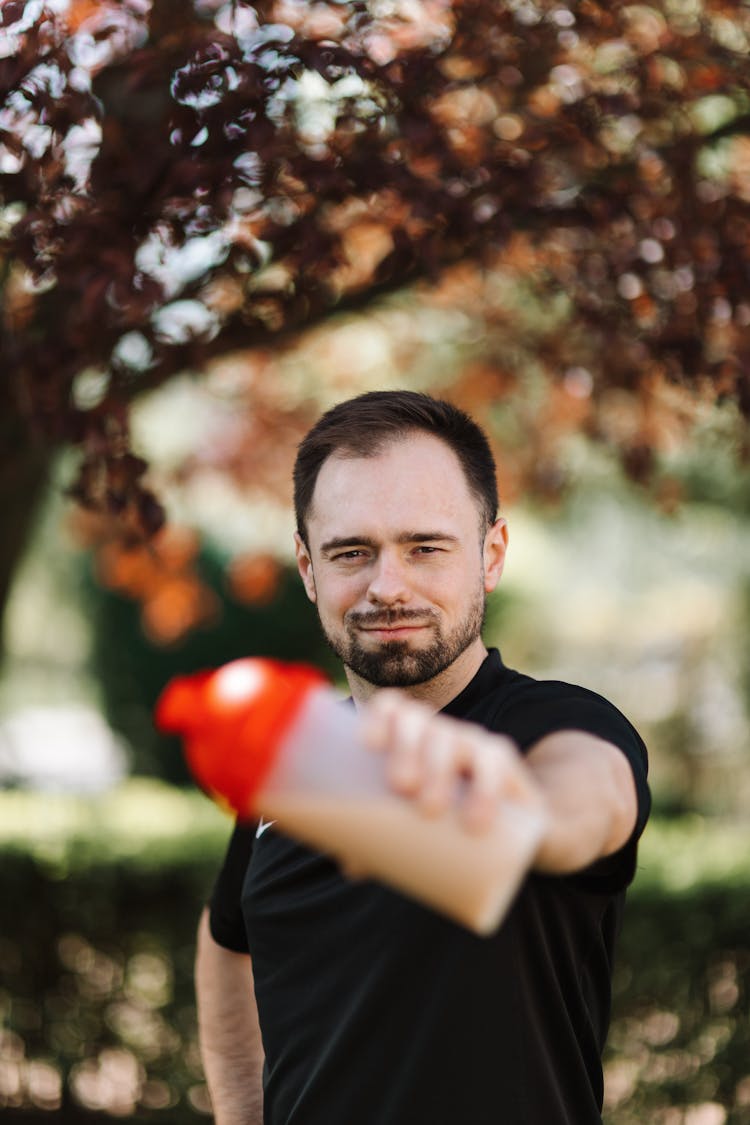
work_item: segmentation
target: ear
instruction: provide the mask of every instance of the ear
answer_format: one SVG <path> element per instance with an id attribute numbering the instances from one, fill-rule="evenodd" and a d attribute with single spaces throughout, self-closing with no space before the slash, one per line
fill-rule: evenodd
<path id="1" fill-rule="evenodd" d="M 307 547 L 304 541 L 298 532 L 294 532 L 295 552 L 298 570 L 303 582 L 308 597 L 314 604 L 316 601 L 316 593 L 314 576 L 311 557 Z"/>
<path id="2" fill-rule="evenodd" d="M 494 523 L 485 536 L 483 551 L 484 573 L 484 586 L 487 594 L 494 590 L 502 575 L 508 543 L 508 532 L 507 521 L 501 517 Z"/>

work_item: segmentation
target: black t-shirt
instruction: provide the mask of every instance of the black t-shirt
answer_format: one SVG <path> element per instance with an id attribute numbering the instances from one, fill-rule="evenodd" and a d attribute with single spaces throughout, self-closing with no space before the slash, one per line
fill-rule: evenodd
<path id="1" fill-rule="evenodd" d="M 551 731 L 578 728 L 621 747 L 633 770 L 638 797 L 638 823 L 631 839 L 619 852 L 570 877 L 529 875 L 498 931 L 483 938 L 378 883 L 347 881 L 333 860 L 313 852 L 270 827 L 255 838 L 255 827 L 238 824 L 210 904 L 213 938 L 228 949 L 250 951 L 266 1059 L 264 1078 L 265 1125 L 593 1125 L 601 1122 L 602 1086 L 601 1055 L 609 1024 L 612 956 L 626 888 L 635 872 L 636 844 L 649 812 L 646 748 L 632 725 L 604 698 L 583 688 L 555 681 L 536 681 L 505 667 L 493 649 L 470 684 L 443 711 L 513 737 L 523 752 Z"/>

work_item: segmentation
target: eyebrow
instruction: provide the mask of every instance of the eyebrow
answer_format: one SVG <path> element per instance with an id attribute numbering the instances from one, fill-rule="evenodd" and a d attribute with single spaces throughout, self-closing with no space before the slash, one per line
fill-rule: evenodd
<path id="1" fill-rule="evenodd" d="M 446 532 L 432 531 L 407 531 L 399 534 L 394 541 L 399 544 L 439 542 L 457 543 L 459 538 Z M 369 536 L 350 536 L 348 537 L 335 537 L 322 544 L 320 548 L 321 553 L 329 553 L 335 550 L 364 546 L 376 549 L 380 544 Z"/>

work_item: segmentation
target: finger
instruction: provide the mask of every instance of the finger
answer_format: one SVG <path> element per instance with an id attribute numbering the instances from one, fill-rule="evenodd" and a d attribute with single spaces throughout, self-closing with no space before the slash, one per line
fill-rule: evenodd
<path id="1" fill-rule="evenodd" d="M 382 753 L 390 750 L 394 740 L 393 729 L 394 716 L 402 705 L 403 701 L 395 690 L 384 689 L 368 702 L 360 713 L 360 725 L 361 735 L 366 748 L 377 753 Z"/>
<path id="2" fill-rule="evenodd" d="M 446 812 L 456 800 L 461 775 L 456 766 L 456 756 L 455 733 L 447 723 L 432 723 L 429 732 L 429 746 L 424 758 L 422 784 L 418 799 L 419 809 L 428 816 L 439 816 Z"/>
<path id="3" fill-rule="evenodd" d="M 470 832 L 481 833 L 489 830 L 497 814 L 507 770 L 507 764 L 501 751 L 490 742 L 476 739 L 467 750 L 469 757 L 467 787 L 465 797 L 461 807 L 461 815 L 464 825 Z"/>
<path id="4" fill-rule="evenodd" d="M 426 708 L 411 704 L 393 711 L 390 717 L 390 729 L 391 743 L 386 764 L 386 776 L 389 783 L 396 791 L 404 795 L 413 796 L 419 792 L 424 781 L 426 759 L 429 751 L 430 737 L 430 728 L 433 716 Z"/>
<path id="5" fill-rule="evenodd" d="M 508 740 L 482 735 L 473 742 L 471 749 L 472 758 L 468 768 L 468 783 L 466 796 L 462 808 L 462 815 L 465 826 L 469 831 L 482 833 L 489 831 L 504 800 L 525 800 L 530 786 L 526 767 L 515 746 Z"/>

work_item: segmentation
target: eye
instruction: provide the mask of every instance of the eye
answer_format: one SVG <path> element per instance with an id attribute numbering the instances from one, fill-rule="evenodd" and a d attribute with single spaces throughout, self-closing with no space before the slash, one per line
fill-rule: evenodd
<path id="1" fill-rule="evenodd" d="M 333 561 L 357 561 L 361 558 L 366 557 L 366 551 L 362 549 L 352 549 L 347 551 L 339 552 L 333 556 Z"/>

